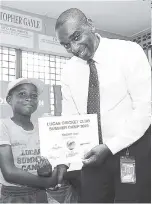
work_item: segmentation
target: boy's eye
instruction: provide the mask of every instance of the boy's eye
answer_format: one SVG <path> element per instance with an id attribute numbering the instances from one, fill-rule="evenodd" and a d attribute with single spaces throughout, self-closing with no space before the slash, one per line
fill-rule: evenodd
<path id="1" fill-rule="evenodd" d="M 18 94 L 20 97 L 25 97 L 23 98 L 28 97 L 28 94 L 25 92 L 21 92 Z M 39 98 L 38 97 L 38 94 L 30 94 L 30 98 L 35 99 Z"/>
<path id="2" fill-rule="evenodd" d="M 38 95 L 36 94 L 32 94 L 31 97 L 35 99 L 39 98 L 38 97 Z"/>
<path id="3" fill-rule="evenodd" d="M 25 92 L 21 92 L 20 91 L 19 96 L 25 96 L 27 94 Z"/>

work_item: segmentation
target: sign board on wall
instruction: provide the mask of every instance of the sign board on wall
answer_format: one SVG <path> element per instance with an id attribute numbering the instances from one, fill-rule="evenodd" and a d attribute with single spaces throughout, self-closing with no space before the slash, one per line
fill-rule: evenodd
<path id="1" fill-rule="evenodd" d="M 48 36 L 39 34 L 38 37 L 39 46 L 39 50 L 45 51 L 52 52 L 56 54 L 65 55 L 69 57 L 70 57 L 70 55 L 63 46 L 62 47 L 56 37 Z"/>
<path id="2" fill-rule="evenodd" d="M 49 85 L 45 85 L 43 93 L 40 95 L 39 100 L 39 105 L 37 110 L 32 116 L 32 120 L 37 120 L 37 118 L 42 116 L 45 113 L 50 113 L 50 92 Z M 11 107 L 7 104 L 5 97 L 6 97 L 6 93 L 8 82 L 4 81 L 0 81 L 0 118 L 12 117 L 10 116 L 12 116 L 12 111 Z"/>
<path id="3" fill-rule="evenodd" d="M 24 30 L 17 28 L 12 27 L 2 24 L 0 24 L 0 44 L 4 44 L 17 46 L 18 47 L 33 48 L 34 44 L 33 46 L 33 32 L 27 31 L 28 30 Z"/>
<path id="4" fill-rule="evenodd" d="M 42 29 L 42 20 L 39 18 L 34 17 L 26 15 L 21 14 L 4 9 L 0 8 L 0 23 L 9 25 L 16 26 L 22 28 L 24 28 L 37 31 L 41 31 Z"/>

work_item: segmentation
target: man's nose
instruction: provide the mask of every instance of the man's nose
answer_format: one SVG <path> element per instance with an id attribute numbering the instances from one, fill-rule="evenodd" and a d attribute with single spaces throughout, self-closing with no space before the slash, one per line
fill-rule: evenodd
<path id="1" fill-rule="evenodd" d="M 71 43 L 71 49 L 72 53 L 73 53 L 77 54 L 79 49 L 79 46 L 75 43 Z"/>

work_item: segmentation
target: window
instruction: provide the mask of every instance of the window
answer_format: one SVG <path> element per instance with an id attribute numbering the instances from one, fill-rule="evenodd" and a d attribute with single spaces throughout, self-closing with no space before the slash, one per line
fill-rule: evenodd
<path id="1" fill-rule="evenodd" d="M 144 32 L 146 33 L 141 33 L 140 36 L 135 36 L 132 40 L 137 43 L 140 44 L 143 49 L 145 53 L 148 58 L 150 65 L 151 63 L 151 32 L 149 31 Z"/>
<path id="2" fill-rule="evenodd" d="M 49 84 L 49 55 L 40 54 L 31 52 L 27 52 L 23 51 L 22 54 L 22 77 L 27 78 L 36 78 L 41 80 L 47 84 Z"/>
<path id="3" fill-rule="evenodd" d="M 61 74 L 61 70 L 66 62 L 68 58 L 63 57 L 46 54 L 34 53 L 36 52 L 19 51 L 21 54 L 22 58 L 22 62 L 21 67 L 16 63 L 18 58 L 20 58 L 20 53 L 18 56 L 18 50 L 11 48 L 0 46 L 0 81 L 11 81 L 15 79 L 17 73 L 17 77 L 32 78 L 36 78 L 41 80 L 46 84 L 50 85 L 50 99 L 51 115 L 54 115 L 54 98 L 53 85 L 60 85 Z"/>
<path id="4" fill-rule="evenodd" d="M 67 58 L 63 57 L 56 56 L 52 55 L 35 53 L 36 52 L 30 52 L 22 51 L 22 77 L 27 78 L 36 78 L 42 80 L 45 84 L 49 84 L 50 86 L 50 101 L 51 111 L 51 115 L 54 115 L 54 100 L 53 85 L 60 85 L 61 70 L 66 62 Z"/>
<path id="5" fill-rule="evenodd" d="M 151 47 L 148 51 L 148 59 L 151 66 L 152 66 L 152 59 L 151 56 L 152 58 L 151 53 Z"/>
<path id="6" fill-rule="evenodd" d="M 15 79 L 16 71 L 16 53 L 15 49 L 4 47 L 0 46 L 0 81 L 11 81 Z"/>

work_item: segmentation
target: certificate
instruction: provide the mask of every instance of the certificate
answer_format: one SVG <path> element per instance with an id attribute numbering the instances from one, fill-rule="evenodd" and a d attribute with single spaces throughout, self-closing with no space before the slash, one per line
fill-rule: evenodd
<path id="1" fill-rule="evenodd" d="M 69 170 L 81 169 L 82 165 L 82 156 L 89 151 L 94 147 L 99 144 L 98 134 L 97 115 L 95 114 L 86 114 L 84 115 L 61 116 L 45 117 L 39 118 L 38 123 L 39 121 L 39 129 L 40 145 L 41 155 L 47 158 L 52 165 L 65 164 L 71 163 Z"/>

